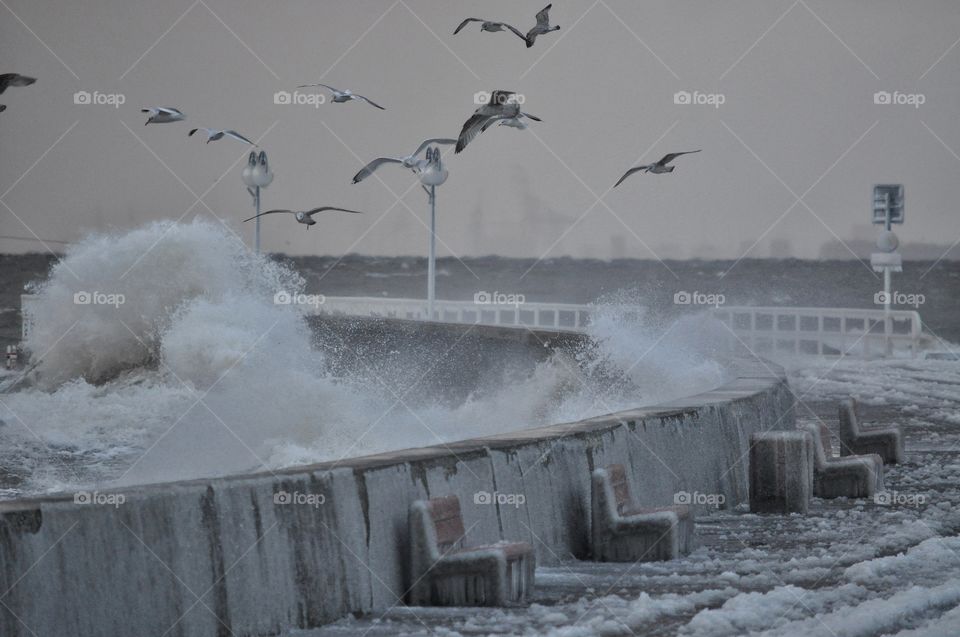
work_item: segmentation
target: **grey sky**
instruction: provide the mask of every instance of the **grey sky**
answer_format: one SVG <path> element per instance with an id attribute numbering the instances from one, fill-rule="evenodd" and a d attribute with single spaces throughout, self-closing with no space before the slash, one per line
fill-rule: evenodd
<path id="1" fill-rule="evenodd" d="M 8 108 L 0 117 L 0 234 L 74 240 L 87 231 L 126 230 L 153 219 L 216 215 L 251 243 L 250 201 L 238 178 L 247 150 L 229 139 L 208 145 L 185 134 L 192 126 L 229 127 L 262 141 L 278 177 L 264 195 L 265 206 L 303 208 L 331 204 L 367 211 L 366 215 L 329 216 L 309 231 L 284 217 L 264 220 L 264 249 L 300 254 L 424 254 L 427 241 L 425 197 L 411 174 L 389 166 L 358 186 L 349 181 L 360 165 L 379 155 L 405 154 L 426 136 L 455 136 L 473 109 L 474 92 L 501 88 L 523 93 L 526 110 L 544 119 L 527 131 L 491 128 L 457 156 L 446 155 L 451 177 L 438 193 L 440 254 L 664 258 L 725 257 L 755 256 L 819 257 L 825 244 L 873 238 L 868 222 L 871 184 L 890 180 L 907 186 L 907 225 L 898 231 L 904 244 L 939 244 L 944 251 L 960 238 L 956 201 L 960 155 L 960 2 L 843 1 L 645 2 L 614 0 L 554 2 L 551 18 L 562 27 L 528 49 L 510 33 L 480 33 L 476 24 L 453 37 L 452 31 L 463 17 L 492 18 L 529 28 L 543 1 L 324 1 L 178 0 L 169 2 L 4 0 L 0 8 L 0 70 L 38 76 L 35 86 L 9 89 L 0 99 Z M 381 112 L 365 104 L 276 105 L 273 93 L 316 81 L 354 89 L 388 108 Z M 614 191 L 608 190 L 627 168 L 675 150 L 705 150 L 679 159 L 672 175 L 634 175 Z M 144 127 L 141 106 L 176 106 L 187 112 L 188 122 Z M 72 95 L 78 91 L 124 94 L 124 105 L 75 105 Z M 923 106 L 874 104 L 876 91 L 923 94 Z M 722 106 L 674 104 L 674 93 L 684 91 L 724 95 Z M 43 249 L 39 244 L 0 240 L 3 253 Z"/>

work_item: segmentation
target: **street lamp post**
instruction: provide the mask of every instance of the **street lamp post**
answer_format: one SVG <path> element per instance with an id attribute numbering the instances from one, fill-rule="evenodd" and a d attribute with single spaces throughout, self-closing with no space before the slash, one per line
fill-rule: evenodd
<path id="1" fill-rule="evenodd" d="M 266 151 L 260 151 L 259 155 L 255 152 L 251 152 L 248 158 L 248 163 L 244 168 L 241 175 L 242 180 L 253 198 L 256 215 L 260 214 L 261 188 L 266 188 L 273 181 L 274 175 L 269 166 Z M 260 219 L 257 215 L 255 222 L 255 253 L 260 255 Z"/>
<path id="2" fill-rule="evenodd" d="M 890 313 L 892 302 L 891 280 L 893 272 L 902 272 L 902 256 L 897 250 L 899 246 L 899 239 L 892 230 L 892 224 L 904 224 L 904 187 L 899 184 L 880 184 L 874 186 L 873 199 L 873 223 L 885 226 L 878 236 L 876 244 L 879 251 L 871 254 L 871 264 L 875 272 L 882 272 L 884 276 L 884 290 L 882 296 L 885 311 L 884 324 L 885 346 L 886 353 L 890 355 L 892 348 L 892 323 Z"/>
<path id="3" fill-rule="evenodd" d="M 447 170 L 443 168 L 439 148 L 427 148 L 426 155 L 426 165 L 420 170 L 420 179 L 422 186 L 427 193 L 430 206 L 430 238 L 428 258 L 428 285 L 427 289 L 428 309 L 430 320 L 434 319 L 436 264 L 436 187 L 442 185 L 446 180 L 449 174 Z"/>

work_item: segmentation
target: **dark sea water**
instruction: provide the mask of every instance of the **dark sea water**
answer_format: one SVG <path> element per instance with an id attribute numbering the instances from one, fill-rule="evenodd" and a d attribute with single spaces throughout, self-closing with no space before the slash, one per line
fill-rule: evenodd
<path id="1" fill-rule="evenodd" d="M 543 301 L 581 303 L 624 296 L 649 308 L 652 314 L 668 316 L 691 307 L 673 304 L 677 292 L 723 295 L 726 305 L 802 306 L 876 308 L 875 296 L 882 288 L 882 277 L 872 272 L 868 263 L 852 260 L 775 260 L 769 259 L 664 261 L 625 259 L 609 261 L 562 258 L 541 260 L 492 257 L 459 259 L 449 257 L 438 259 L 437 297 L 442 299 L 469 300 L 478 292 L 522 294 L 528 302 Z M 277 259 L 289 262 L 306 278 L 308 292 L 336 296 L 423 297 L 426 292 L 426 259 L 414 257 L 291 257 L 276 255 Z M 917 309 L 924 322 L 925 330 L 949 342 L 960 343 L 960 261 L 906 261 L 903 273 L 893 275 L 893 290 L 923 301 L 918 307 L 899 305 L 895 309 Z M 6 343 L 16 342 L 19 329 L 19 295 L 27 282 L 44 279 L 53 256 L 33 254 L 0 256 L 0 340 Z"/>

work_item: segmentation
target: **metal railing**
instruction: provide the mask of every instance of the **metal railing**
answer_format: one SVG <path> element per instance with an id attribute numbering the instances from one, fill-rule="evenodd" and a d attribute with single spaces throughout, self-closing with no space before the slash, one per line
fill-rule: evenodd
<path id="1" fill-rule="evenodd" d="M 431 317 L 427 300 L 413 299 L 370 297 L 333 297 L 327 296 L 323 303 L 316 306 L 316 314 L 369 316 L 415 320 L 428 320 L 466 324 L 478 324 L 511 327 L 518 327 L 581 332 L 589 323 L 593 307 L 585 305 L 558 303 L 535 303 L 499 304 L 470 301 L 435 300 Z"/>
<path id="2" fill-rule="evenodd" d="M 782 355 L 851 356 L 863 358 L 879 357 L 901 354 L 917 355 L 922 339 L 922 322 L 918 312 L 902 310 L 823 308 L 766 307 L 722 307 L 714 310 L 714 316 L 726 324 L 734 335 L 734 348 L 768 356 Z"/>
<path id="3" fill-rule="evenodd" d="M 713 309 L 714 316 L 729 327 L 733 349 L 766 356 L 787 355 L 878 357 L 902 354 L 917 356 L 923 339 L 921 319 L 917 311 L 870 309 L 771 307 L 721 307 Z M 561 303 L 538 303 L 498 304 L 475 301 L 435 300 L 433 316 L 429 311 L 427 300 L 420 299 L 328 296 L 315 309 L 316 314 L 365 316 L 539 329 L 559 331 L 584 332 L 598 308 L 588 305 Z M 32 324 L 32 295 L 22 295 L 22 334 L 25 341 Z"/>

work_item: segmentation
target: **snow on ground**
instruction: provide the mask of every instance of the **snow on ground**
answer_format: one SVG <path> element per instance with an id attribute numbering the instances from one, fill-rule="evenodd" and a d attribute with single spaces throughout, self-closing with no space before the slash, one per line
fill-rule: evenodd
<path id="1" fill-rule="evenodd" d="M 860 399 L 862 420 L 903 425 L 907 442 L 907 463 L 886 469 L 885 480 L 891 503 L 815 499 L 809 515 L 756 516 L 743 509 L 718 511 L 697 517 L 698 549 L 686 558 L 672 562 L 633 564 L 598 564 L 574 561 L 537 569 L 537 592 L 530 607 L 517 609 L 417 608 L 399 607 L 367 617 L 346 619 L 318 630 L 288 632 L 287 637 L 322 637 L 418 635 L 483 635 L 569 637 L 640 635 L 690 637 L 733 637 L 743 635 L 771 637 L 957 637 L 960 633 L 960 370 L 957 362 L 925 361 L 842 361 L 798 366 L 791 371 L 791 385 L 799 402 L 798 421 L 821 420 L 836 430 L 838 398 L 852 395 Z"/>

